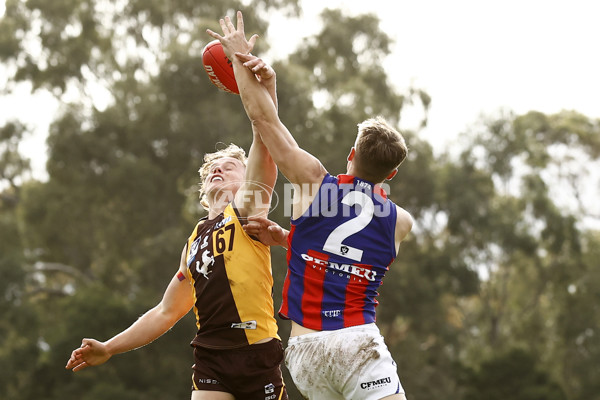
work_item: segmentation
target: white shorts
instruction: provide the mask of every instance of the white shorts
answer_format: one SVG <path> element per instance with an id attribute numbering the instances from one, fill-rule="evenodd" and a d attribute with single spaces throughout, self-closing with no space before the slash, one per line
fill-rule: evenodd
<path id="1" fill-rule="evenodd" d="M 397 373 L 396 365 L 377 326 L 373 323 L 331 331 L 323 331 L 290 337 L 285 353 L 285 363 L 296 386 L 303 396 L 311 400 L 332 400 L 336 399 L 355 400 L 376 400 L 395 394 L 404 392 Z"/>

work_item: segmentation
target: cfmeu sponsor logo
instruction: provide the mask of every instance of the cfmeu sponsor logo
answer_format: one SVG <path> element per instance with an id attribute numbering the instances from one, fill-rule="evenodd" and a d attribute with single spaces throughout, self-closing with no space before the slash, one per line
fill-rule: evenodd
<path id="1" fill-rule="evenodd" d="M 368 382 L 364 382 L 360 384 L 361 389 L 371 390 L 374 389 L 384 386 L 388 384 L 391 384 L 391 377 L 386 377 L 377 380 Z"/>
<path id="2" fill-rule="evenodd" d="M 376 280 L 377 272 L 358 265 L 350 264 L 342 264 L 331 262 L 314 257 L 304 253 L 301 256 L 308 264 L 313 266 L 313 268 L 320 267 L 324 267 L 328 273 L 329 272 L 338 273 L 340 277 L 346 274 L 348 279 L 352 275 L 360 278 L 364 278 L 372 282 Z"/>

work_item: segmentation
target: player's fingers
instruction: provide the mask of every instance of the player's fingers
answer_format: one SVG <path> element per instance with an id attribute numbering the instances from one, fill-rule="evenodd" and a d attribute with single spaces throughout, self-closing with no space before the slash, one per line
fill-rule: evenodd
<path id="1" fill-rule="evenodd" d="M 241 11 L 238 10 L 237 13 L 237 30 L 243 32 L 244 32 L 244 24 L 243 17 Z"/>
<path id="2" fill-rule="evenodd" d="M 262 229 L 266 227 L 267 225 L 264 221 L 260 220 L 254 220 L 250 221 L 249 219 L 249 225 L 257 229 Z"/>
<path id="3" fill-rule="evenodd" d="M 256 229 L 257 225 L 254 223 L 247 223 L 242 226 L 242 227 L 245 231 L 254 230 Z"/>
<path id="4" fill-rule="evenodd" d="M 234 55 L 244 63 L 251 60 L 253 57 L 253 56 L 239 52 L 235 52 Z"/>
<path id="5" fill-rule="evenodd" d="M 249 52 L 252 51 L 256 42 L 259 37 L 259 35 L 257 34 L 253 34 L 249 40 L 248 42 L 250 47 Z"/>
<path id="6" fill-rule="evenodd" d="M 68 363 L 72 363 L 76 361 L 75 360 L 78 358 L 78 354 L 76 349 L 75 351 L 73 351 L 68 361 Z"/>
<path id="7" fill-rule="evenodd" d="M 245 55 L 244 59 L 247 60 L 244 64 L 248 66 L 252 66 L 256 65 L 258 59 L 250 54 L 247 55 Z"/>
<path id="8" fill-rule="evenodd" d="M 251 64 L 254 59 L 254 56 L 246 54 L 240 53 L 234 53 L 234 54 L 238 60 L 240 60 L 244 66 L 244 67 L 249 68 L 253 65 Z"/>
<path id="9" fill-rule="evenodd" d="M 273 68 L 267 65 L 263 74 L 264 77 L 267 78 L 273 77 L 275 74 L 275 72 Z"/>
<path id="10" fill-rule="evenodd" d="M 257 71 L 261 69 L 264 64 L 261 59 L 252 59 L 248 61 L 243 63 L 244 66 L 249 69 L 256 73 Z"/>
<path id="11" fill-rule="evenodd" d="M 236 30 L 229 16 L 226 16 L 225 19 L 225 23 L 229 31 L 229 33 L 234 32 Z"/>
<path id="12" fill-rule="evenodd" d="M 216 39 L 222 39 L 222 36 L 213 31 L 209 29 L 207 29 L 206 32 L 212 37 Z"/>
<path id="13" fill-rule="evenodd" d="M 277 225 L 270 225 L 267 229 L 273 234 L 275 234 L 279 236 L 284 236 L 285 232 L 284 229 Z"/>
<path id="14" fill-rule="evenodd" d="M 82 357 L 78 350 L 76 350 L 72 352 L 71 356 L 68 361 L 67 364 L 66 368 L 71 368 L 79 363 L 79 361 Z"/>
<path id="15" fill-rule="evenodd" d="M 268 223 L 268 219 L 262 216 L 261 216 L 255 215 L 257 216 L 250 216 L 248 217 L 248 221 L 253 221 L 259 223 Z"/>
<path id="16" fill-rule="evenodd" d="M 265 65 L 262 61 L 261 63 L 259 63 L 252 68 L 252 71 L 255 73 L 257 73 L 261 72 L 264 68 L 266 71 Z"/>
<path id="17" fill-rule="evenodd" d="M 72 372 L 77 372 L 88 367 L 89 365 L 84 361 L 79 364 L 72 369 L 74 371 Z"/>
<path id="18" fill-rule="evenodd" d="M 259 229 L 255 229 L 251 228 L 251 229 L 244 228 L 244 230 L 248 235 L 257 236 L 260 234 L 260 230 Z"/>
<path id="19" fill-rule="evenodd" d="M 248 231 L 252 231 L 254 233 L 258 232 L 261 228 L 261 226 L 259 223 L 253 222 L 248 222 L 247 224 L 243 225 L 243 229 L 248 232 Z"/>
<path id="20" fill-rule="evenodd" d="M 226 23 L 224 19 L 221 18 L 219 21 L 219 23 L 223 32 L 224 35 L 227 35 L 229 32 L 229 30 Z"/>

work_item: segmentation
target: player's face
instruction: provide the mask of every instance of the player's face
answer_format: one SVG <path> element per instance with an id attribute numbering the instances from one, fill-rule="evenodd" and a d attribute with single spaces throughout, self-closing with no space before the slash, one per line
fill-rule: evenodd
<path id="1" fill-rule="evenodd" d="M 209 170 L 209 173 L 205 180 L 204 185 L 205 191 L 209 197 L 212 197 L 222 195 L 229 197 L 228 195 L 234 195 L 241 186 L 244 180 L 245 172 L 245 166 L 240 160 L 230 157 L 223 157 L 213 162 Z"/>

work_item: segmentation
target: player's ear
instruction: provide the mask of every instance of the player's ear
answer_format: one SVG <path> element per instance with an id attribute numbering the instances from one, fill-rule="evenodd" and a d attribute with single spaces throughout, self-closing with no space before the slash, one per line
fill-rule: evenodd
<path id="1" fill-rule="evenodd" d="M 397 174 L 398 170 L 397 168 L 395 169 L 388 175 L 386 179 L 389 180 L 390 180 Z"/>
<path id="2" fill-rule="evenodd" d="M 352 147 L 349 154 L 347 158 L 347 161 L 352 161 L 354 157 L 356 152 L 354 147 Z"/>

